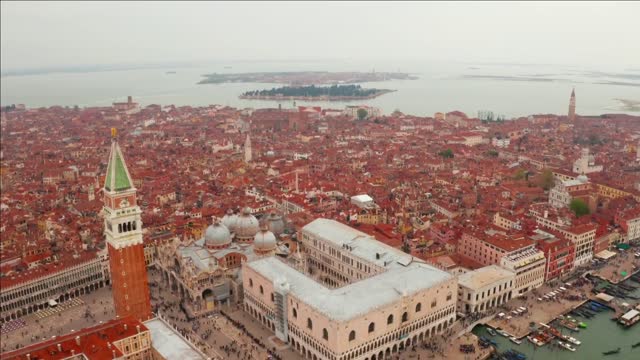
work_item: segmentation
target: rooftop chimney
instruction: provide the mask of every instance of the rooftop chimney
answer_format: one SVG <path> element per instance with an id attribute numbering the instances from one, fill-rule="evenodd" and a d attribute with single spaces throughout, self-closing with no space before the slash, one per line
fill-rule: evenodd
<path id="1" fill-rule="evenodd" d="M 548 218 L 548 210 L 545 210 L 544 213 L 544 217 L 545 219 Z"/>
<path id="2" fill-rule="evenodd" d="M 31 356 L 29 352 L 27 355 L 26 353 L 26 356 L 27 360 L 30 360 L 31 358 Z"/>
<path id="3" fill-rule="evenodd" d="M 114 350 L 112 350 L 112 355 L 114 360 L 116 357 L 116 351 Z"/>
<path id="4" fill-rule="evenodd" d="M 128 96 L 128 97 L 127 100 L 128 98 L 128 103 L 132 103 L 132 96 Z"/>
<path id="5" fill-rule="evenodd" d="M 110 350 L 111 348 L 111 343 L 109 342 L 107 342 L 107 346 Z"/>
<path id="6" fill-rule="evenodd" d="M 62 351 L 62 347 L 60 343 L 58 343 L 57 346 L 58 351 L 61 352 Z"/>
<path id="7" fill-rule="evenodd" d="M 137 334 L 138 333 L 140 333 L 141 329 L 140 325 L 136 325 Z"/>
<path id="8" fill-rule="evenodd" d="M 79 347 L 81 345 L 80 336 L 76 336 L 75 341 L 76 339 L 76 343 Z"/>
<path id="9" fill-rule="evenodd" d="M 128 325 L 126 324 L 124 324 L 124 330 L 127 331 L 128 329 Z"/>
<path id="10" fill-rule="evenodd" d="M 73 349 L 71 349 L 71 355 L 74 356 L 75 354 L 75 350 Z"/>

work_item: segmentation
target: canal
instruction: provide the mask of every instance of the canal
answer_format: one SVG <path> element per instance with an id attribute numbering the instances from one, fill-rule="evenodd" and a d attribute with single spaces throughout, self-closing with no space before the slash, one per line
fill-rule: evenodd
<path id="1" fill-rule="evenodd" d="M 545 346 L 539 347 L 534 345 L 524 337 L 521 345 L 517 345 L 501 335 L 491 336 L 484 326 L 478 326 L 473 329 L 474 334 L 494 340 L 498 344 L 497 349 L 501 353 L 510 349 L 514 349 L 526 355 L 527 359 L 548 360 L 600 360 L 604 359 L 619 360 L 640 360 L 640 347 L 632 348 L 631 345 L 640 342 L 640 323 L 630 328 L 625 328 L 610 319 L 615 315 L 612 310 L 600 312 L 590 319 L 577 316 L 576 319 L 587 324 L 587 328 L 574 332 L 559 325 L 555 327 L 563 333 L 572 336 L 581 342 L 576 351 L 572 352 L 555 345 L 555 340 Z M 625 283 L 639 288 L 630 294 L 640 297 L 640 284 L 632 282 Z M 601 353 L 618 348 L 622 350 L 617 354 L 605 356 Z M 637 300 L 628 299 L 629 304 L 636 304 Z"/>

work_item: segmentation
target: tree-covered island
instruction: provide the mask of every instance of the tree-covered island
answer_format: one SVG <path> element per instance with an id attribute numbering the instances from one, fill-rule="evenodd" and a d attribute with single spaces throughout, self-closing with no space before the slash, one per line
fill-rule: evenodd
<path id="1" fill-rule="evenodd" d="M 336 101 L 355 100 L 370 99 L 394 91 L 386 89 L 363 88 L 359 85 L 336 85 L 319 87 L 314 85 L 308 86 L 296 86 L 292 87 L 288 86 L 263 90 L 247 91 L 240 96 L 241 99 L 278 100 L 317 100 Z"/>

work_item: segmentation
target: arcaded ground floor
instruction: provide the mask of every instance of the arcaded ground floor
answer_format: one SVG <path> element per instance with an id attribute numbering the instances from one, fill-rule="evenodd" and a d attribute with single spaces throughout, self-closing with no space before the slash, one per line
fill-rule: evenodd
<path id="1" fill-rule="evenodd" d="M 2 352 L 9 351 L 37 342 L 49 339 L 53 336 L 59 336 L 70 332 L 97 325 L 102 322 L 115 318 L 110 287 L 104 287 L 65 301 L 53 308 L 43 309 L 24 316 L 19 319 L 24 322 L 24 326 L 9 332 L 2 334 Z"/>

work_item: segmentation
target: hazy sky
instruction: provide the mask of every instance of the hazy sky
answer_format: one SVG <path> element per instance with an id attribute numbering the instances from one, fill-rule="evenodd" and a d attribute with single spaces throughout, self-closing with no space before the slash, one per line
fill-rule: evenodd
<path id="1" fill-rule="evenodd" d="M 407 3 L 357 2 L 344 3 L 240 2 L 235 3 L 175 2 L 45 2 L 31 3 L 2 1 L 1 6 L 1 67 L 3 71 L 15 69 L 80 65 L 218 60 L 262 60 L 326 58 L 356 60 L 394 59 L 401 60 L 436 60 L 478 62 L 505 62 L 637 67 L 640 62 L 640 2 L 621 2 L 507 3 L 503 2 Z"/>

